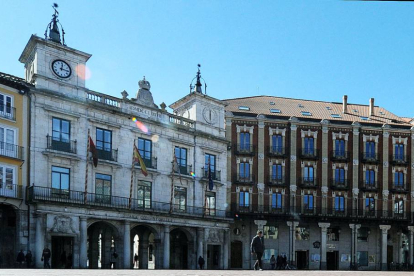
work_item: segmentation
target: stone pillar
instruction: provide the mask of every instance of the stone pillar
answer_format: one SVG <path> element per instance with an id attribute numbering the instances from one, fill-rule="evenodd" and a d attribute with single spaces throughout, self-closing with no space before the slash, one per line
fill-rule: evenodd
<path id="1" fill-rule="evenodd" d="M 36 213 L 34 217 L 35 217 L 36 221 L 35 244 L 34 260 L 35 259 L 36 268 L 43 268 L 43 263 L 41 260 L 42 253 L 45 245 L 44 244 L 43 220 L 43 215 L 39 213 Z"/>
<path id="2" fill-rule="evenodd" d="M 87 251 L 87 217 L 81 217 L 79 218 L 80 222 L 80 249 L 79 264 L 79 268 L 83 269 L 87 268 L 87 258 L 88 260 Z"/>
<path id="3" fill-rule="evenodd" d="M 414 234 L 413 236 L 414 230 L 414 226 L 408 226 L 409 234 L 409 264 L 414 264 L 413 255 L 414 254 L 413 250 L 413 246 L 414 240 L 413 241 Z"/>
<path id="4" fill-rule="evenodd" d="M 170 227 L 169 225 L 165 225 L 164 228 L 164 252 L 163 268 L 165 269 L 169 269 L 170 263 Z"/>
<path id="5" fill-rule="evenodd" d="M 265 145 L 264 138 L 264 125 L 265 127 L 264 120 L 265 116 L 261 114 L 257 116 L 258 122 L 258 141 L 257 145 L 258 155 L 258 168 L 257 172 L 258 174 L 257 178 L 258 180 L 257 184 L 258 192 L 258 209 L 259 211 L 263 211 L 264 205 L 264 181 L 265 183 L 264 174 L 264 155 L 265 157 L 264 150 Z"/>
<path id="6" fill-rule="evenodd" d="M 129 221 L 125 221 L 124 224 L 124 252 L 123 256 L 124 260 L 124 269 L 130 269 L 131 267 L 131 250 L 130 231 L 130 223 Z"/>
<path id="7" fill-rule="evenodd" d="M 229 229 L 225 229 L 224 232 L 223 256 L 224 261 L 223 264 L 223 269 L 225 269 L 225 270 L 229 268 L 229 246 L 230 236 Z"/>
<path id="8" fill-rule="evenodd" d="M 381 270 L 385 271 L 386 269 L 387 271 L 387 237 L 388 231 L 391 227 L 391 225 L 381 225 L 379 226 L 382 231 L 381 246 Z"/>
<path id="9" fill-rule="evenodd" d="M 287 258 L 288 256 L 288 262 L 289 260 L 291 264 L 294 265 L 296 264 L 295 259 L 295 238 L 296 240 L 295 233 L 296 228 L 299 224 L 299 222 L 295 221 L 287 221 L 287 225 L 289 226 L 289 252 Z"/>
<path id="10" fill-rule="evenodd" d="M 226 197 L 229 203 L 231 200 L 231 194 L 232 172 L 233 174 L 232 167 L 232 156 L 235 156 L 231 153 L 234 152 L 234 146 L 232 142 L 232 122 L 233 116 L 232 112 L 228 111 L 226 111 L 225 116 L 225 125 L 226 131 L 225 136 L 230 146 L 231 144 L 231 150 L 227 152 L 227 168 L 226 183 L 228 183 L 226 186 L 227 197 Z M 232 204 L 228 204 L 226 209 L 229 211 Z M 221 177 L 223 177 L 222 181 L 224 182 L 224 176 Z"/>
<path id="11" fill-rule="evenodd" d="M 290 203 L 291 213 L 294 209 L 295 211 L 296 202 L 297 180 L 297 176 L 296 172 L 297 172 L 296 166 L 297 158 L 297 127 L 296 122 L 297 124 L 298 120 L 296 117 L 292 117 L 288 120 L 291 121 L 290 130 Z"/>
<path id="12" fill-rule="evenodd" d="M 359 146 L 359 133 L 360 135 L 359 129 L 361 125 L 357 122 L 355 122 L 351 125 L 353 125 L 352 154 L 353 165 L 352 170 L 352 186 L 353 198 L 352 207 L 354 214 L 353 214 L 355 217 L 358 208 L 359 178 L 359 153 L 360 155 Z"/>
<path id="13" fill-rule="evenodd" d="M 321 185 L 321 189 L 322 191 L 327 193 L 329 189 L 328 170 L 328 160 L 329 155 L 328 146 L 329 145 L 328 128 L 329 121 L 325 119 L 321 121 L 322 127 L 322 147 L 321 151 L 322 163 L 322 173 L 321 178 L 322 182 Z M 322 200 L 322 213 L 324 214 L 326 213 L 327 203 L 327 197 L 323 195 Z"/>
<path id="14" fill-rule="evenodd" d="M 143 238 L 139 240 L 140 254 L 140 262 L 139 267 L 143 269 L 148 269 L 149 257 L 149 235 L 144 236 L 143 234 Z"/>
<path id="15" fill-rule="evenodd" d="M 203 245 L 204 241 L 204 229 L 202 228 L 197 228 L 197 265 L 198 263 L 198 259 L 201 255 L 206 261 L 206 259 L 204 255 Z M 205 264 L 204 268 L 208 267 Z"/>
<path id="16" fill-rule="evenodd" d="M 318 224 L 321 229 L 321 270 L 326 270 L 327 268 L 326 258 L 327 240 L 327 230 L 330 225 L 330 223 L 318 223 Z"/>
<path id="17" fill-rule="evenodd" d="M 351 264 L 356 263 L 357 247 L 357 241 L 358 231 L 361 226 L 361 224 L 349 224 L 349 226 L 351 229 L 352 236 L 351 237 Z"/>
<path id="18" fill-rule="evenodd" d="M 389 184 L 389 134 L 388 130 L 390 129 L 390 125 L 384 124 L 383 129 L 383 148 L 381 153 L 383 162 L 383 177 L 382 181 L 383 193 L 383 203 L 382 210 L 387 212 L 388 208 L 388 198 L 390 185 Z M 380 149 L 378 147 L 378 153 L 380 153 Z"/>

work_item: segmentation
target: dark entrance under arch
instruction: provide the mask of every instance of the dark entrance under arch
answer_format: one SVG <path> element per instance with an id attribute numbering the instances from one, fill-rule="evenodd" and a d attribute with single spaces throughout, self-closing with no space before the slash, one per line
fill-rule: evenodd
<path id="1" fill-rule="evenodd" d="M 178 229 L 174 229 L 174 230 L 170 232 L 170 268 L 173 269 L 188 269 L 188 257 L 189 243 L 188 239 L 186 235 L 182 230 Z"/>
<path id="2" fill-rule="evenodd" d="M 115 262 L 114 268 L 120 268 L 120 262 L 119 253 L 117 248 L 118 234 L 116 228 L 108 223 L 104 222 L 97 222 L 88 227 L 88 239 L 87 243 L 88 253 L 88 268 L 98 268 L 107 269 L 111 268 L 111 262 Z M 118 256 L 119 257 L 114 258 L 112 254 L 115 250 Z"/>
<path id="3" fill-rule="evenodd" d="M 157 250 L 155 241 L 157 233 L 152 229 L 144 225 L 138 225 L 131 230 L 131 253 L 132 267 L 135 269 L 155 269 L 157 264 L 156 259 L 158 257 L 156 252 L 158 252 Z"/>
<path id="4" fill-rule="evenodd" d="M 18 250 L 25 248 L 16 248 L 16 223 L 17 219 L 15 210 L 11 205 L 0 204 L 0 264 L 0 268 L 10 268 L 14 267 L 15 262 Z"/>

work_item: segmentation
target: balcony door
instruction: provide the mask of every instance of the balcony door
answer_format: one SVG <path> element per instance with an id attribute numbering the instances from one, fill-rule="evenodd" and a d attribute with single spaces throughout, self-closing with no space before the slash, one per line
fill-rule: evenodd
<path id="1" fill-rule="evenodd" d="M 18 151 L 15 144 L 16 135 L 15 134 L 15 130 L 13 129 L 2 126 L 0 126 L 0 155 L 16 158 L 18 157 Z"/>
<path id="2" fill-rule="evenodd" d="M 70 152 L 70 122 L 66 120 L 57 118 L 53 118 L 52 121 L 52 149 L 66 152 Z"/>
<path id="3" fill-rule="evenodd" d="M 9 197 L 17 197 L 17 192 L 15 182 L 16 172 L 15 168 L 7 166 L 1 165 L 0 166 L 0 196 Z"/>

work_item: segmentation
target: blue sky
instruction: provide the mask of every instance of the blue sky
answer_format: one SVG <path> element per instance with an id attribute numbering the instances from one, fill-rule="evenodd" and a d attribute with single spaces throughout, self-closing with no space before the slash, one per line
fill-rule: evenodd
<path id="1" fill-rule="evenodd" d="M 138 86 L 137 82 L 145 75 L 150 84 L 156 105 L 164 102 L 170 104 L 188 93 L 190 84 L 200 62 L 202 75 L 208 85 L 207 94 L 220 99 L 259 95 L 268 95 L 340 102 L 346 93 L 350 103 L 368 104 L 369 98 L 374 97 L 375 103 L 401 116 L 413 117 L 414 85 L 414 3 L 319 0 L 247 1 L 243 0 L 175 1 L 136 0 L 126 1 L 72 1 L 59 1 L 60 20 L 66 32 L 66 45 L 93 54 L 88 64 L 92 74 L 86 85 L 90 89 L 120 97 L 120 92 L 126 90 L 131 96 L 135 96 Z M 53 12 L 51 5 L 53 1 L 31 0 L 26 1 L 0 0 L 0 71 L 23 77 L 24 68 L 18 59 L 31 34 L 42 36 Z"/>

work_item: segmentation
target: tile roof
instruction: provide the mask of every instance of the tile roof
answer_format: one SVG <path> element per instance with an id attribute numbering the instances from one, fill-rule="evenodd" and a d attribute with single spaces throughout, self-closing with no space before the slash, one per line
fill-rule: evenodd
<path id="1" fill-rule="evenodd" d="M 407 118 L 400 117 L 381 107 L 374 106 L 374 116 L 369 116 L 369 105 L 352 104 L 348 103 L 347 108 L 347 113 L 342 113 L 342 103 L 334 102 L 328 102 L 309 100 L 278 97 L 270 96 L 254 96 L 250 97 L 229 99 L 224 100 L 228 105 L 226 111 L 250 114 L 260 114 L 279 117 L 289 117 L 293 116 L 298 118 L 315 119 L 326 119 L 332 121 L 342 121 L 355 122 L 374 124 L 387 124 L 411 126 Z M 281 113 L 272 113 L 269 109 L 279 109 Z M 249 108 L 249 110 L 239 109 L 240 106 Z M 307 112 L 311 113 L 310 117 Z"/>
<path id="2" fill-rule="evenodd" d="M 13 87 L 17 89 L 26 89 L 33 86 L 27 82 L 22 78 L 21 78 L 11 75 L 1 72 L 0 73 L 0 84 L 3 84 L 8 86 Z"/>

